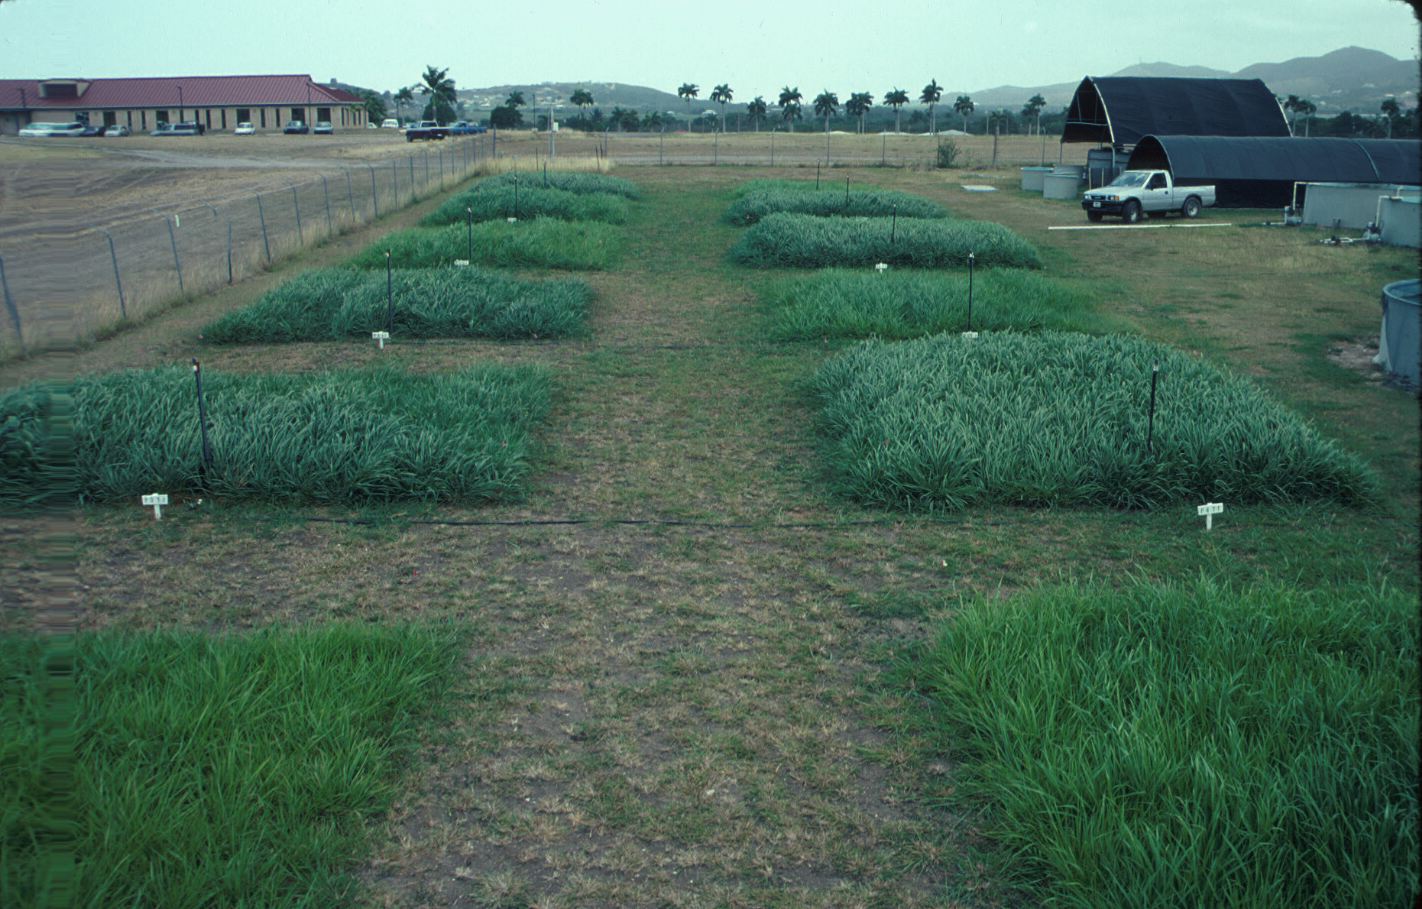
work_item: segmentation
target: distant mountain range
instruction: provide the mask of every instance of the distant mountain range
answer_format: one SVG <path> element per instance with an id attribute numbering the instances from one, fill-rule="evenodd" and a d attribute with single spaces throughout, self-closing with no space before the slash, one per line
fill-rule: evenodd
<path id="1" fill-rule="evenodd" d="M 1349 110 L 1361 113 L 1375 113 L 1384 97 L 1395 96 L 1403 108 L 1416 106 L 1419 80 L 1418 60 L 1398 60 L 1383 52 L 1348 46 L 1321 56 L 1296 58 L 1278 63 L 1257 63 L 1233 73 L 1206 67 L 1159 62 L 1133 65 L 1114 73 L 1082 75 L 1262 79 L 1277 96 L 1299 95 L 1316 103 L 1320 115 Z M 689 105 L 674 93 L 643 86 L 612 82 L 583 81 L 494 86 L 459 90 L 459 98 L 484 111 L 502 103 L 512 91 L 522 91 L 530 108 L 536 108 L 540 100 L 555 96 L 565 111 L 569 108 L 567 98 L 578 88 L 589 90 L 604 113 L 617 106 L 646 111 L 686 113 Z M 1068 105 L 1080 79 L 1070 82 L 1033 86 L 1004 85 L 975 91 L 944 90 L 945 103 L 963 93 L 971 96 L 979 109 L 1004 107 L 1016 111 L 1034 94 L 1042 94 L 1050 110 Z M 720 109 L 708 99 L 712 86 L 706 85 L 690 106 L 691 113 Z M 726 108 L 730 112 L 744 112 L 748 98 L 740 97 Z M 840 92 L 842 100 L 849 92 Z"/>

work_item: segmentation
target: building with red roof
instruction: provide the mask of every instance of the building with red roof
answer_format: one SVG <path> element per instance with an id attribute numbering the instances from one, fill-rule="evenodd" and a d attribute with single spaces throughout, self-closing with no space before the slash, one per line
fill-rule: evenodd
<path id="1" fill-rule="evenodd" d="M 155 128 L 159 122 L 197 122 L 207 130 L 230 131 L 240 122 L 251 122 L 257 130 L 280 130 L 287 121 L 300 120 L 309 125 L 325 120 L 337 127 L 364 128 L 367 116 L 362 100 L 349 92 L 314 82 L 309 75 L 281 75 L 156 77 L 146 78 L 0 80 L 0 133 L 13 134 L 30 122 L 82 122 L 96 126 L 122 124 L 137 132 Z"/>

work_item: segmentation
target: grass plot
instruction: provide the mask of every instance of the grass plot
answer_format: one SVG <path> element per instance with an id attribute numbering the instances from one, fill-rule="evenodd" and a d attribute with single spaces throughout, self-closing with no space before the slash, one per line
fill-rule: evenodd
<path id="1" fill-rule="evenodd" d="M 814 383 L 832 472 L 843 492 L 866 503 L 914 509 L 954 509 L 981 502 L 1027 505 L 1099 505 L 1144 509 L 1175 502 L 1359 502 L 1375 495 L 1376 477 L 1359 461 L 1251 383 L 1164 345 L 1124 336 L 1091 337 L 1073 333 L 1047 332 L 1039 334 L 988 333 L 972 341 L 948 334 L 916 341 L 863 343 L 824 364 Z M 1152 365 L 1162 369 L 1152 433 L 1148 419 Z"/>
<path id="2" fill-rule="evenodd" d="M 993 222 L 939 219 L 889 218 L 826 218 L 803 214 L 773 213 L 748 229 L 730 251 L 731 260 L 746 266 L 766 268 L 787 267 L 807 268 L 872 266 L 878 263 L 914 267 L 966 267 L 968 254 L 974 252 L 978 266 L 1040 267 L 1040 257 L 1034 246 L 1009 229 Z"/>
<path id="3" fill-rule="evenodd" d="M 725 220 L 738 226 L 757 223 L 773 212 L 799 213 L 820 216 L 858 217 L 867 216 L 891 216 L 896 209 L 899 218 L 944 218 L 947 213 L 940 205 L 922 197 L 902 192 L 876 189 L 851 190 L 847 192 L 843 189 L 764 188 L 740 195 L 725 212 Z"/>
<path id="4" fill-rule="evenodd" d="M 1304 592 L 1278 585 L 1233 591 L 1201 580 L 1166 584 L 1137 583 L 1122 590 L 1072 586 L 971 602 L 952 616 L 903 672 L 927 710 L 912 722 L 960 762 L 962 786 L 986 804 L 992 834 L 1007 849 L 1002 868 L 1047 905 L 1109 909 L 1123 906 L 1362 907 L 1411 905 L 1418 888 L 1418 630 L 1415 598 L 1395 590 L 1353 589 Z"/>
<path id="5" fill-rule="evenodd" d="M 398 790 L 399 767 L 418 741 L 418 729 L 445 687 L 459 652 L 455 633 L 436 629 L 329 626 L 311 630 L 271 631 L 245 636 L 180 633 L 82 636 L 77 640 L 77 691 L 68 712 L 80 725 L 55 728 L 55 704 L 45 702 L 46 679 L 39 669 L 41 641 L 0 641 L 0 689 L 6 709 L 0 753 L 4 755 L 5 849 L 0 854 L 0 899 L 6 906 L 45 905 L 45 847 L 33 834 L 53 829 L 56 815 L 83 820 L 67 830 L 78 862 L 73 881 L 77 897 L 64 906 L 329 906 L 350 904 L 357 883 L 350 872 L 366 853 L 370 824 L 384 816 Z M 59 753 L 74 756 L 62 768 Z"/>
<path id="6" fill-rule="evenodd" d="M 396 269 L 390 283 L 394 317 L 393 334 L 403 338 L 437 338 L 481 337 L 502 339 L 562 337 L 581 333 L 593 293 L 582 281 L 527 281 L 472 267 L 440 269 Z M 204 339 L 218 344 L 330 340 L 351 337 L 369 337 L 371 332 L 387 328 L 387 279 L 384 272 L 338 268 L 309 271 L 264 295 L 258 302 L 208 325 L 203 332 Z"/>
<path id="7" fill-rule="evenodd" d="M 569 221 L 593 221 L 620 225 L 627 220 L 628 204 L 623 197 L 605 193 L 582 194 L 555 188 L 545 188 L 530 181 L 516 185 L 509 183 L 480 183 L 470 190 L 450 197 L 421 222 L 428 227 L 470 220 L 478 222 L 510 218 L 553 218 Z"/>
<path id="8" fill-rule="evenodd" d="M 964 331 L 968 326 L 968 279 L 967 274 L 893 270 L 880 274 L 867 269 L 855 270 L 829 269 L 808 276 L 785 278 L 770 285 L 761 296 L 770 316 L 769 336 L 780 340 L 861 339 L 869 338 L 906 339 L 949 331 Z M 1119 320 L 1097 314 L 1092 296 L 1035 273 L 1012 269 L 995 269 L 974 275 L 972 329 L 1038 331 L 1049 329 L 1089 332 L 1100 332 L 1121 327 Z"/>
<path id="9" fill-rule="evenodd" d="M 472 260 L 474 264 L 502 267 L 549 268 L 563 270 L 606 270 L 614 264 L 621 252 L 622 238 L 616 227 L 596 222 L 567 222 L 547 217 L 514 222 L 494 221 L 474 225 L 472 231 Z M 453 224 L 440 228 L 419 228 L 393 232 L 352 259 L 350 264 L 358 268 L 384 269 L 386 265 L 385 251 L 390 251 L 396 268 L 450 267 L 456 259 L 470 259 L 469 235 L 465 224 Z"/>
<path id="10" fill-rule="evenodd" d="M 630 200 L 641 199 L 641 189 L 632 181 L 602 173 L 568 171 L 547 169 L 523 173 L 504 173 L 481 180 L 478 187 L 509 186 L 516 182 L 521 186 L 551 188 L 578 194 L 611 194 Z"/>
<path id="11" fill-rule="evenodd" d="M 549 405 L 549 383 L 545 371 L 529 367 L 486 366 L 440 376 L 410 375 L 390 369 L 305 375 L 203 375 L 213 464 L 204 471 L 193 371 L 179 367 L 80 378 L 62 390 L 72 396 L 73 476 L 56 479 L 51 461 L 11 447 L 26 444 L 40 452 L 51 443 L 28 430 L 0 435 L 0 460 L 17 473 L 1 490 L 8 496 L 61 481 L 83 500 L 138 502 L 138 496 L 155 491 L 323 503 L 398 500 L 490 501 L 516 497 L 528 472 L 532 429 L 543 420 Z M 56 393 L 54 388 L 31 386 L 0 395 L 0 421 L 36 419 L 45 412 L 33 402 Z"/>

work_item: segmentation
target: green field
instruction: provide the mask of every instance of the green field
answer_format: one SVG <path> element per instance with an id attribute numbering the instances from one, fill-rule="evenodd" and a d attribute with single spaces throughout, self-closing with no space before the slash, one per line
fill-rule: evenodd
<path id="1" fill-rule="evenodd" d="M 568 221 L 591 221 L 622 225 L 627 219 L 627 202 L 623 197 L 607 193 L 580 193 L 554 188 L 545 188 L 537 184 L 517 185 L 484 181 L 471 190 L 452 197 L 421 222 L 427 226 L 506 219 L 511 217 L 523 219 L 550 218 Z"/>
<path id="2" fill-rule="evenodd" d="M 751 190 L 740 195 L 728 208 L 724 217 L 730 224 L 745 225 L 757 223 L 768 215 L 776 212 L 805 214 L 823 217 L 885 217 L 895 215 L 906 218 L 944 218 L 947 213 L 940 205 L 922 197 L 906 193 L 871 189 L 858 191 L 833 189 L 816 190 L 799 187 L 777 187 Z"/>
<path id="3" fill-rule="evenodd" d="M 1041 266 L 1038 251 L 1026 240 L 1000 224 L 978 221 L 889 217 L 827 218 L 807 214 L 773 213 L 749 228 L 730 251 L 730 258 L 738 264 L 759 268 L 871 267 L 877 264 L 920 268 L 967 267 L 967 257 L 972 253 L 978 266 L 1033 268 Z"/>
<path id="4" fill-rule="evenodd" d="M 1419 441 L 1416 400 L 1370 371 L 1381 285 L 1416 274 L 1415 251 L 1317 243 L 1327 232 L 1259 226 L 1278 212 L 1209 210 L 1199 230 L 1049 231 L 1084 219 L 1078 206 L 1016 191 L 1016 167 L 971 171 L 997 193 L 963 192 L 969 171 L 835 167 L 834 181 L 928 198 L 955 218 L 920 220 L 976 253 L 973 341 L 966 328 L 964 247 L 928 266 L 738 264 L 729 251 L 785 214 L 742 228 L 723 218 L 746 184 L 814 193 L 815 168 L 727 166 L 727 145 L 770 142 L 753 132 L 721 137 L 722 166 L 627 167 L 641 193 L 621 226 L 544 220 L 475 225 L 476 258 L 538 288 L 575 263 L 595 298 L 577 335 L 554 344 L 465 336 L 394 343 L 205 344 L 205 327 L 357 255 L 379 289 L 388 248 L 447 277 L 467 254 L 465 226 L 415 227 L 447 200 L 433 197 L 213 295 L 196 298 L 73 354 L 34 355 L 0 364 L 0 537 L 8 543 L 2 597 L 6 846 L 0 860 L 0 903 L 23 905 L 45 874 L 77 880 L 80 905 L 223 905 L 433 905 L 971 909 L 1025 905 L 1410 905 L 1415 889 Z M 70 677 L 32 669 L 67 602 L 79 629 L 77 780 L 105 780 L 104 798 L 36 776 L 50 698 Z M 201 473 L 192 352 L 202 354 L 215 463 Z M 537 135 L 509 131 L 494 165 L 534 176 Z M 864 137 L 795 133 L 776 148 L 835 149 Z M 802 223 L 887 232 L 883 219 L 805 218 Z M 1162 366 L 1150 446 L 1145 441 L 1152 364 Z M 1225 505 L 1210 532 L 1195 512 L 1206 496 Z M 136 496 L 172 493 L 160 522 Z M 332 631 L 349 644 L 281 643 Z M 25 504 L 46 496 L 72 506 L 50 512 Z"/>
<path id="5" fill-rule="evenodd" d="M 5 849 L 0 854 L 0 900 L 4 905 L 177 906 L 224 905 L 335 905 L 349 901 L 359 886 L 348 871 L 352 859 L 369 851 L 372 830 L 399 792 L 397 779 L 452 677 L 460 637 L 444 628 L 332 626 L 236 636 L 196 632 L 85 635 L 72 648 L 78 667 L 72 707 L 81 723 L 54 725 L 52 689 L 42 671 L 40 640 L 0 639 L 0 759 Z M 53 869 L 65 843 L 80 860 L 66 877 L 76 900 L 63 899 Z"/>
<path id="6" fill-rule="evenodd" d="M 80 378 L 62 390 L 72 397 L 73 476 L 66 477 L 71 495 L 90 502 L 132 501 L 156 489 L 181 494 L 312 502 L 352 502 L 395 499 L 484 501 L 518 496 L 529 468 L 531 432 L 548 411 L 549 379 L 539 367 L 473 367 L 446 377 L 419 376 L 389 369 L 303 375 L 237 375 L 206 371 L 204 385 L 212 459 L 205 467 L 192 370 L 179 367 Z M 32 386 L 0 394 L 0 418 L 18 430 L 0 438 L 0 459 L 14 470 L 4 490 L 17 495 L 56 481 L 51 462 L 30 452 L 45 449 L 64 428 L 44 419 L 51 388 Z"/>
<path id="7" fill-rule="evenodd" d="M 1133 905 L 1290 906 L 1401 906 L 1418 881 L 1418 627 L 1416 597 L 1397 590 L 1362 587 L 1304 592 L 1275 583 L 1236 591 L 1198 579 L 1173 583 L 1136 583 L 1117 590 L 1095 585 L 1048 587 L 1003 603 L 980 598 L 964 605 L 903 669 L 904 682 L 925 700 L 924 733 L 968 770 L 963 789 L 984 801 L 994 833 L 1011 852 L 1005 871 L 1031 888 L 1045 883 L 1053 905 L 1103 908 Z"/>
<path id="8" fill-rule="evenodd" d="M 947 331 L 1060 330 L 1097 333 L 1128 328 L 1124 321 L 1105 313 L 1093 294 L 1037 273 L 1013 269 L 986 270 L 974 276 L 972 322 L 969 326 L 969 281 L 966 274 L 895 270 L 879 273 L 868 270 L 827 269 L 808 276 L 780 279 L 761 293 L 770 318 L 770 336 L 783 340 L 859 339 L 908 339 Z"/>
<path id="9" fill-rule="evenodd" d="M 477 224 L 470 231 L 464 224 L 452 224 L 442 228 L 418 228 L 391 233 L 356 256 L 349 263 L 357 268 L 385 269 L 387 251 L 396 268 L 443 268 L 452 266 L 456 260 L 465 259 L 476 265 L 567 270 L 604 270 L 614 266 L 620 255 L 622 240 L 617 228 L 596 222 L 576 223 L 547 218 L 511 222 L 500 221 Z"/>
<path id="10" fill-rule="evenodd" d="M 580 281 L 524 281 L 475 267 L 440 269 L 399 269 L 388 275 L 371 270 L 325 269 L 310 270 L 263 296 L 256 304 L 218 319 L 203 329 L 203 338 L 213 344 L 258 343 L 328 340 L 360 337 L 369 340 L 372 332 L 387 329 L 397 338 L 437 338 L 482 337 L 502 339 L 557 338 L 581 333 L 593 292 Z"/>

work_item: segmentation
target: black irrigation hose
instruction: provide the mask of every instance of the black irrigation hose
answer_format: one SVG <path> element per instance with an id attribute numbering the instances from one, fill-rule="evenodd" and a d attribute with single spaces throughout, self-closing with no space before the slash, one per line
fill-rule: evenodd
<path id="1" fill-rule="evenodd" d="M 668 519 L 628 519 L 572 518 L 499 520 L 427 519 L 412 518 L 407 519 L 391 518 L 389 523 L 430 526 L 487 527 L 581 526 L 590 525 L 681 527 L 708 529 L 830 529 L 843 527 L 884 526 L 903 523 L 904 518 L 894 518 L 836 521 L 770 523 L 760 522 L 726 522 Z M 318 516 L 309 516 L 304 519 L 309 523 L 323 523 L 362 526 L 368 526 L 387 522 L 364 518 L 337 518 Z"/>

